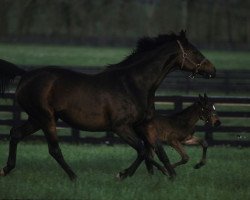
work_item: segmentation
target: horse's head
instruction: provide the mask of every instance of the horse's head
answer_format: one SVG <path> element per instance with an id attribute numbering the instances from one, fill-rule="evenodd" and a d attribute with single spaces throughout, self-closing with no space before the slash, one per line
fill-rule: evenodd
<path id="1" fill-rule="evenodd" d="M 203 98 L 200 94 L 199 96 L 199 100 L 198 102 L 200 106 L 200 119 L 210 124 L 215 127 L 219 126 L 221 123 L 217 114 L 215 108 L 214 104 L 210 102 L 208 102 L 208 99 L 206 94 L 205 93 Z"/>
<path id="2" fill-rule="evenodd" d="M 213 64 L 207 59 L 202 54 L 195 46 L 188 41 L 185 35 L 185 31 L 181 31 L 177 39 L 177 43 L 179 48 L 179 57 L 178 61 L 180 65 L 181 70 L 192 72 L 191 76 L 189 77 L 193 78 L 198 74 L 202 75 L 205 78 L 214 78 L 216 74 L 216 70 Z"/>

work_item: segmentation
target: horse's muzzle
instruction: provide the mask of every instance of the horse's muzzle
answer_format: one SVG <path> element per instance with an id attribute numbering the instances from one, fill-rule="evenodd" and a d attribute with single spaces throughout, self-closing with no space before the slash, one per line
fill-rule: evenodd
<path id="1" fill-rule="evenodd" d="M 209 72 L 210 73 L 206 73 L 202 76 L 207 79 L 211 78 L 215 78 L 216 76 L 216 70 L 214 67 L 213 71 Z"/>

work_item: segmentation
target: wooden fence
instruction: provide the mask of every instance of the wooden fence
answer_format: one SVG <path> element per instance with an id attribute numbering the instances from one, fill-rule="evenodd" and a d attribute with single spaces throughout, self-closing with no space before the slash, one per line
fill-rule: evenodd
<path id="1" fill-rule="evenodd" d="M 230 125 L 222 125 L 217 128 L 213 128 L 208 125 L 204 126 L 197 126 L 197 132 L 205 132 L 205 137 L 210 145 L 219 145 L 223 144 L 237 146 L 250 146 L 250 124 L 246 123 L 244 126 Z M 228 118 L 246 120 L 250 120 L 250 98 L 244 97 L 212 97 L 211 100 L 217 105 L 230 106 L 229 112 L 227 108 L 223 111 L 218 110 L 218 114 L 223 122 L 223 118 Z M 0 127 L 5 126 L 17 126 L 21 124 L 24 120 L 23 112 L 20 108 L 16 103 L 14 99 L 14 94 L 9 93 L 5 95 L 5 100 L 0 100 L 3 102 L 0 106 L 0 117 L 5 113 L 11 114 L 11 117 L 4 119 L 0 119 Z M 101 137 L 89 137 L 83 136 L 79 130 L 75 129 L 70 129 L 70 134 L 61 136 L 59 134 L 60 141 L 79 143 L 83 143 L 100 144 L 104 143 L 108 144 L 121 143 L 122 141 L 111 133 L 101 133 L 105 135 Z M 159 109 L 158 111 L 163 114 L 170 114 L 174 112 L 180 111 L 187 103 L 191 103 L 197 100 L 197 97 L 191 96 L 157 96 L 155 100 L 156 104 L 157 105 L 161 104 L 161 108 L 167 105 L 168 109 Z M 235 137 L 231 140 L 218 140 L 214 139 L 214 136 L 223 133 L 232 133 Z M 44 140 L 44 136 L 35 134 L 28 137 L 27 140 Z M 64 122 L 60 121 L 58 123 L 58 128 L 67 128 L 68 126 Z M 6 133 L 2 134 L 0 133 L 0 140 L 6 140 L 10 135 Z M 243 107 L 244 108 L 237 112 L 237 106 Z M 243 135 L 245 137 L 240 137 Z"/>

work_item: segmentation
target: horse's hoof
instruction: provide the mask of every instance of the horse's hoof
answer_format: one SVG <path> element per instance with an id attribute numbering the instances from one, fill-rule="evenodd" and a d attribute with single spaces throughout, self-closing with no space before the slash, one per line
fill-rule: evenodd
<path id="1" fill-rule="evenodd" d="M 125 172 L 119 172 L 116 176 L 117 180 L 121 181 L 125 179 L 127 176 Z"/>
<path id="2" fill-rule="evenodd" d="M 75 174 L 71 174 L 73 175 L 69 175 L 71 176 L 69 177 L 71 181 L 76 181 L 77 177 Z"/>
<path id="3" fill-rule="evenodd" d="M 1 176 L 5 176 L 4 170 L 2 169 L 1 168 L 0 175 Z"/>

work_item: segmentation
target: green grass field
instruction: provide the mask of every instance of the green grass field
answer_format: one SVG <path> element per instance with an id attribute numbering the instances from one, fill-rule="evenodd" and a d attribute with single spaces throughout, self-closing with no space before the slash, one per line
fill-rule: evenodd
<path id="1" fill-rule="evenodd" d="M 30 65 L 49 65 L 72 66 L 105 66 L 108 64 L 117 63 L 123 59 L 132 52 L 133 48 L 118 48 L 104 47 L 68 46 L 60 46 L 38 45 L 26 45 L 0 44 L 0 58 L 5 59 L 9 61 L 17 64 Z M 214 51 L 200 50 L 211 62 L 215 64 L 217 70 L 226 69 L 249 69 L 250 59 L 249 52 L 238 52 L 218 51 Z"/>
<path id="2" fill-rule="evenodd" d="M 190 156 L 190 160 L 188 164 L 181 166 L 176 170 L 178 175 L 174 182 L 169 181 L 167 177 L 156 171 L 153 176 L 148 175 L 145 166 L 141 166 L 134 176 L 123 181 L 117 181 L 115 178 L 116 173 L 125 168 L 135 159 L 135 153 L 130 147 L 119 145 L 111 147 L 105 146 L 77 145 L 61 144 L 61 148 L 67 161 L 78 175 L 78 179 L 75 183 L 70 181 L 65 173 L 51 157 L 48 153 L 47 146 L 41 143 L 35 144 L 25 143 L 21 143 L 18 148 L 17 167 L 12 173 L 5 177 L 0 177 L 0 199 L 81 199 L 100 200 L 104 199 L 111 200 L 129 200 L 133 199 L 140 200 L 159 200 L 165 199 L 174 200 L 235 200 L 250 199 L 250 187 L 249 183 L 250 177 L 249 165 L 250 159 L 250 148 L 243 149 L 220 147 L 209 148 L 208 153 L 208 161 L 207 165 L 197 171 L 191 167 L 199 160 L 201 153 L 200 149 L 195 147 L 186 147 L 187 151 Z M 7 142 L 0 142 L 0 164 L 4 166 L 7 156 Z M 170 147 L 166 147 L 169 157 L 173 162 L 180 158 L 176 154 Z"/>

